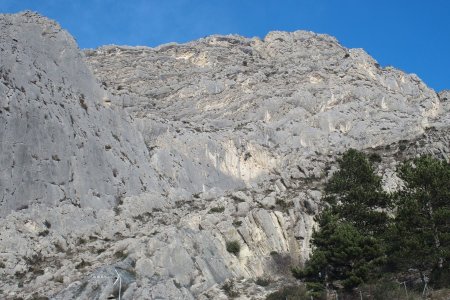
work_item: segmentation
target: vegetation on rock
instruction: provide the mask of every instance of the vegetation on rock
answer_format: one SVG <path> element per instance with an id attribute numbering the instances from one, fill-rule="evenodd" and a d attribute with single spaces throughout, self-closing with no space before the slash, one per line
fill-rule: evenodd
<path id="1" fill-rule="evenodd" d="M 378 160 L 369 159 L 364 153 L 351 149 L 346 152 L 338 162 L 340 170 L 334 173 L 326 185 L 324 198 L 326 206 L 317 217 L 319 230 L 314 232 L 312 242 L 313 250 L 312 255 L 303 268 L 293 268 L 293 275 L 306 281 L 311 295 L 316 294 L 327 288 L 349 291 L 363 284 L 379 282 L 380 278 L 386 278 L 388 271 L 393 279 L 402 272 L 417 270 L 424 284 L 428 281 L 425 274 L 431 274 L 431 284 L 437 287 L 449 286 L 450 230 L 450 164 L 428 156 L 424 156 L 402 164 L 398 171 L 398 175 L 404 182 L 404 188 L 390 195 L 382 190 L 381 177 L 376 174 L 373 164 Z"/>
<path id="2" fill-rule="evenodd" d="M 226 249 L 228 252 L 233 254 L 237 256 L 239 254 L 240 250 L 240 245 L 238 241 L 234 240 L 235 241 L 228 241 L 226 244 Z"/>
<path id="3" fill-rule="evenodd" d="M 432 270 L 432 282 L 439 286 L 450 286 L 450 165 L 444 161 L 440 161 L 428 156 L 423 156 L 403 164 L 399 170 L 399 177 L 405 182 L 405 188 L 395 194 L 397 212 L 389 233 L 389 260 L 395 270 L 405 271 L 412 268 L 419 271 L 424 282 L 426 272 Z"/>
<path id="4" fill-rule="evenodd" d="M 317 219 L 320 230 L 313 233 L 313 251 L 311 259 L 307 262 L 304 269 L 293 269 L 294 276 L 325 285 L 337 287 L 342 286 L 347 289 L 351 289 L 376 277 L 385 260 L 385 253 L 384 244 L 381 237 L 388 224 L 388 215 L 385 210 L 390 204 L 388 195 L 383 192 L 380 177 L 376 175 L 372 164 L 363 153 L 351 149 L 345 153 L 338 162 L 340 170 L 336 172 L 328 182 L 325 188 L 326 193 L 324 199 L 329 206 L 323 210 Z"/>

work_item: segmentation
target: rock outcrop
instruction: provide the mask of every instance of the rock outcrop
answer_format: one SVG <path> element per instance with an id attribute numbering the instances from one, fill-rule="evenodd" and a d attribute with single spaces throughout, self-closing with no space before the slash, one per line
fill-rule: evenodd
<path id="1" fill-rule="evenodd" d="M 33 13 L 0 16 L 0 188 L 2 192 L 0 200 L 0 297 L 8 299 L 47 297 L 54 299 L 105 299 L 111 296 L 123 299 L 226 299 L 234 289 L 242 299 L 263 299 L 267 293 L 289 282 L 290 266 L 303 263 L 310 253 L 309 243 L 314 225 L 314 217 L 321 205 L 321 185 L 336 168 L 333 164 L 337 155 L 352 146 L 382 156 L 379 167 L 386 190 L 394 190 L 402 184 L 395 175 L 395 167 L 404 159 L 427 153 L 449 160 L 450 103 L 448 90 L 437 94 L 417 77 L 389 67 L 383 69 L 362 49 L 345 49 L 333 37 L 306 32 L 271 32 L 263 39 L 234 36 L 213 36 L 185 44 L 168 44 L 156 48 L 108 46 L 80 52 L 71 36 L 52 21 Z M 236 255 L 227 251 L 228 242 L 238 242 L 241 251 Z M 254 281 L 261 276 L 273 282 L 267 287 L 258 286 Z"/>
<path id="2" fill-rule="evenodd" d="M 88 60 L 97 76 L 120 102 L 114 104 L 129 111 L 139 122 L 157 169 L 181 188 L 194 192 L 216 188 L 237 188 L 266 180 L 268 175 L 278 172 L 290 176 L 318 176 L 323 168 L 312 163 L 318 155 L 332 155 L 351 147 L 361 149 L 372 148 L 421 135 L 429 127 L 449 126 L 449 110 L 446 104 L 414 74 L 407 74 L 389 67 L 383 69 L 363 49 L 346 49 L 330 36 L 301 31 L 291 33 L 271 32 L 262 40 L 256 38 L 250 39 L 237 36 L 213 36 L 185 44 L 170 44 L 155 48 L 106 46 L 98 49 L 85 51 Z M 172 154 L 164 164 L 157 161 L 168 153 Z"/>
<path id="3" fill-rule="evenodd" d="M 105 208 L 114 206 L 121 195 L 136 195 L 146 191 L 157 193 L 162 193 L 161 182 L 149 167 L 148 153 L 141 135 L 131 124 L 131 119 L 120 110 L 109 108 L 105 103 L 109 96 L 97 83 L 72 37 L 52 21 L 31 12 L 18 15 L 2 15 L 0 19 L 0 43 L 1 47 L 0 80 L 0 163 L 0 184 L 2 192 L 0 203 L 0 216 L 5 216 L 13 210 L 19 210 L 38 204 L 53 207 L 65 202 L 82 207 Z"/>

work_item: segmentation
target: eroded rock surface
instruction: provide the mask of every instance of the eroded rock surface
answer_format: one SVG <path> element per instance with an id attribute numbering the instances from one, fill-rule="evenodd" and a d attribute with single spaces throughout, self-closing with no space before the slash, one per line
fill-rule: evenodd
<path id="1" fill-rule="evenodd" d="M 345 49 L 334 38 L 309 32 L 271 32 L 263 39 L 234 36 L 213 36 L 185 44 L 168 44 L 156 48 L 107 46 L 81 52 L 71 36 L 52 21 L 33 13 L 0 16 L 0 195 L 0 298 L 105 299 L 112 297 L 126 299 L 228 299 L 234 291 L 240 299 L 264 299 L 266 294 L 289 282 L 290 267 L 302 263 L 308 258 L 315 214 L 320 209 L 323 183 L 336 169 L 334 162 L 338 154 L 352 147 L 379 154 L 383 161 L 377 165 L 386 190 L 395 190 L 403 184 L 394 174 L 401 160 L 427 153 L 449 161 L 450 102 L 448 90 L 436 94 L 415 76 L 390 68 L 382 68 L 362 49 Z M 227 251 L 227 243 L 234 241 L 241 246 L 237 255 Z M 264 288 L 256 284 L 258 278 L 270 279 L 271 283 Z"/>
<path id="2" fill-rule="evenodd" d="M 149 167 L 148 153 L 141 135 L 131 124 L 131 119 L 121 111 L 106 107 L 102 101 L 108 98 L 108 94 L 97 83 L 71 36 L 52 21 L 31 13 L 16 15 L 1 15 L 0 22 L 1 65 L 0 70 L 0 141 L 0 183 L 2 191 L 0 202 L 0 216 L 4 216 L 13 210 L 22 209 L 37 204 L 53 207 L 62 202 L 69 202 L 77 206 L 99 208 L 112 207 L 121 194 L 132 195 L 152 190 L 156 193 L 161 192 L 160 183 L 155 173 Z"/>
<path id="3" fill-rule="evenodd" d="M 301 31 L 291 33 L 283 32 L 271 32 L 264 39 L 235 36 L 213 36 L 185 44 L 168 44 L 156 48 L 107 46 L 84 52 L 95 73 L 118 101 L 114 104 L 129 111 L 139 122 L 156 168 L 182 189 L 197 191 L 204 189 L 248 186 L 267 179 L 267 175 L 277 172 L 290 176 L 317 176 L 323 167 L 314 163 L 318 155 L 332 155 L 352 147 L 360 149 L 372 148 L 420 135 L 431 126 L 449 126 L 449 107 L 414 74 L 406 74 L 390 67 L 383 68 L 362 49 L 346 49 L 330 36 Z M 305 174 L 298 174 L 298 166 Z M 159 158 L 164 158 L 164 164 L 159 163 Z"/>

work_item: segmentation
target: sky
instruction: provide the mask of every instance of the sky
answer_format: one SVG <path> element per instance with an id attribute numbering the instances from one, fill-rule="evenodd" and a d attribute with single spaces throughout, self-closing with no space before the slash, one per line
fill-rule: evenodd
<path id="1" fill-rule="evenodd" d="M 257 36 L 263 38 L 269 31 L 278 30 L 286 31 L 305 30 L 329 34 L 336 37 L 347 48 L 363 48 L 383 66 L 393 66 L 409 73 L 415 73 L 429 86 L 437 91 L 450 88 L 450 0 L 444 0 L 0 0 L 0 13 L 11 13 L 27 10 L 33 10 L 55 20 L 73 35 L 81 48 L 94 48 L 106 44 L 154 46 L 170 42 L 186 42 L 213 34 L 237 34 L 249 37 Z"/>

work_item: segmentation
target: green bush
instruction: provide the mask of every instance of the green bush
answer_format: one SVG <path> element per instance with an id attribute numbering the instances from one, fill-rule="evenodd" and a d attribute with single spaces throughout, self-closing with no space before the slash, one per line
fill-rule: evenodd
<path id="1" fill-rule="evenodd" d="M 225 211 L 225 207 L 221 206 L 216 206 L 218 207 L 214 207 L 209 210 L 209 213 L 221 213 Z"/>
<path id="2" fill-rule="evenodd" d="M 381 156 L 377 153 L 373 153 L 368 156 L 370 157 L 368 157 L 370 162 L 375 163 L 380 163 L 382 160 Z"/>
<path id="3" fill-rule="evenodd" d="M 277 199 L 276 201 L 276 205 L 280 207 L 279 208 L 283 211 L 288 211 L 289 207 L 291 207 L 293 203 L 292 202 L 290 203 L 286 202 L 286 201 L 281 199 Z"/>
<path id="4" fill-rule="evenodd" d="M 271 283 L 271 279 L 267 277 L 258 277 L 255 282 L 257 285 L 262 286 L 264 287 L 269 285 Z"/>
<path id="5" fill-rule="evenodd" d="M 234 298 L 239 296 L 239 294 L 237 290 L 236 292 L 236 288 L 233 281 L 231 280 L 227 281 L 221 287 L 225 294 L 230 298 Z"/>
<path id="6" fill-rule="evenodd" d="M 240 227 L 242 225 L 242 221 L 238 220 L 234 220 L 232 224 L 236 227 Z"/>
<path id="7" fill-rule="evenodd" d="M 234 254 L 234 255 L 238 256 L 238 255 L 240 251 L 240 245 L 238 241 L 236 240 L 232 241 L 230 241 L 226 242 L 226 250 L 230 253 Z"/>

